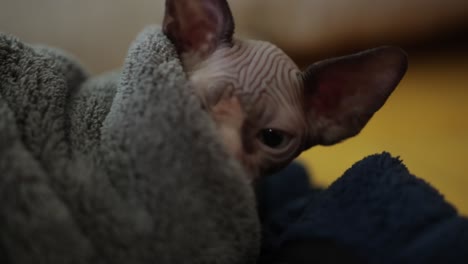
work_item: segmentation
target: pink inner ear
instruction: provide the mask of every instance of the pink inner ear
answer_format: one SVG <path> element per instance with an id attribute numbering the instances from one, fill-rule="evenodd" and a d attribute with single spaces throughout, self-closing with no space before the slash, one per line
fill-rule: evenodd
<path id="1" fill-rule="evenodd" d="M 212 52 L 223 42 L 230 42 L 233 34 L 234 27 L 231 14 L 228 6 L 226 0 L 166 0 L 166 11 L 163 26 L 165 33 L 177 48 L 179 54 L 188 54 L 203 57 Z"/>
<path id="2" fill-rule="evenodd" d="M 399 48 L 383 47 L 344 57 L 324 61 L 314 64 L 304 74 L 305 96 L 305 105 L 312 131 L 318 131 L 320 144 L 332 144 L 356 134 L 361 130 L 376 111 L 383 105 L 406 71 L 406 55 Z"/>
<path id="3" fill-rule="evenodd" d="M 187 28 L 183 29 L 185 37 L 185 41 L 182 41 L 182 49 L 186 51 L 196 51 L 199 55 L 204 56 L 208 54 L 214 50 L 217 44 L 217 43 L 212 40 L 216 37 L 213 33 L 216 29 L 212 26 L 214 25 L 207 20 L 201 20 L 188 24 L 187 23 Z"/>
<path id="4" fill-rule="evenodd" d="M 326 116 L 332 114 L 333 110 L 338 108 L 341 103 L 341 101 L 344 96 L 345 90 L 338 88 L 342 85 L 339 80 L 329 80 L 322 82 L 317 86 L 315 92 L 315 96 L 310 97 L 311 101 L 310 103 L 313 107 L 314 111 L 317 115 Z"/>
<path id="5" fill-rule="evenodd" d="M 359 81 L 352 73 L 342 67 L 336 71 L 319 73 L 321 75 L 317 77 L 316 87 L 313 90 L 313 95 L 309 97 L 309 103 L 316 115 L 327 117 L 331 117 L 335 115 L 345 114 L 342 112 L 346 110 L 346 106 L 342 105 L 359 93 Z M 365 95 L 364 98 L 360 98 L 360 100 L 366 100 Z M 356 83 L 351 84 L 353 81 Z M 355 80 L 353 80 L 354 76 Z"/>

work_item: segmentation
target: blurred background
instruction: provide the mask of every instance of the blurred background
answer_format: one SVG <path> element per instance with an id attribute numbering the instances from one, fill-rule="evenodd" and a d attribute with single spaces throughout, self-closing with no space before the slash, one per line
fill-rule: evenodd
<path id="1" fill-rule="evenodd" d="M 310 171 L 316 184 L 326 186 L 330 184 L 355 162 L 368 155 L 387 151 L 401 158 L 412 173 L 428 181 L 464 214 L 468 216 L 468 0 L 391 0 L 229 0 L 237 25 L 237 36 L 268 40 L 283 48 L 301 67 L 318 60 L 385 44 L 397 45 L 406 49 L 409 55 L 409 68 L 408 73 L 387 103 L 375 116 L 359 136 L 331 147 L 317 147 L 303 154 L 299 159 Z M 75 55 L 91 73 L 97 74 L 119 67 L 124 58 L 130 43 L 145 25 L 162 23 L 164 0 L 154 0 L 0 0 L 0 31 L 13 34 L 27 42 L 45 44 L 62 48 Z"/>

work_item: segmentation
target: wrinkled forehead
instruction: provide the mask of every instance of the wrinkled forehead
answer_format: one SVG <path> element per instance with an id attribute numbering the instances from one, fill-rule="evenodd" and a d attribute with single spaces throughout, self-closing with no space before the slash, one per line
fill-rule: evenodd
<path id="1" fill-rule="evenodd" d="M 266 101 L 267 99 L 269 104 L 279 106 L 298 105 L 298 101 L 301 100 L 302 89 L 302 85 L 300 77 L 300 70 L 292 60 L 280 49 L 271 43 L 259 41 L 248 41 L 241 44 L 246 46 L 244 51 L 248 53 L 245 57 L 247 62 L 245 66 L 239 67 L 239 84 L 245 92 L 251 94 L 255 98 L 255 94 L 262 95 Z"/>
<path id="2" fill-rule="evenodd" d="M 302 111 L 303 101 L 303 86 L 300 76 L 301 72 L 294 62 L 280 49 L 271 43 L 260 41 L 252 41 L 234 40 L 233 45 L 220 48 L 206 59 L 195 66 L 189 74 L 192 82 L 196 83 L 199 89 L 207 93 L 220 87 L 227 90 L 233 90 L 232 94 L 238 95 L 242 103 L 243 109 L 251 119 L 257 121 L 262 120 L 269 123 L 274 127 L 283 127 L 291 125 L 293 130 L 305 121 L 299 118 L 304 116 L 297 111 Z M 277 120 L 286 124 L 276 123 Z"/>
<path id="3" fill-rule="evenodd" d="M 251 92 L 272 93 L 272 95 L 282 95 L 282 97 L 289 97 L 292 92 L 299 90 L 301 85 L 299 76 L 300 71 L 296 64 L 280 49 L 271 43 L 261 41 L 243 40 L 234 40 L 233 45 L 219 48 L 214 53 L 201 63 L 197 65 L 195 70 L 200 75 L 213 81 L 218 81 L 227 82 L 237 89 L 242 89 L 246 92 Z"/>

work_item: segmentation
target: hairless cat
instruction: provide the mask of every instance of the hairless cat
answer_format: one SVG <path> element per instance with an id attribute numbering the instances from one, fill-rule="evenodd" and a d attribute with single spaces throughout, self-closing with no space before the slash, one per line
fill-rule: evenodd
<path id="1" fill-rule="evenodd" d="M 400 48 L 385 46 L 342 57 L 325 60 L 312 64 L 304 72 L 280 49 L 268 42 L 234 38 L 234 22 L 227 0 L 166 0 L 166 7 L 163 25 L 163 30 L 176 48 L 191 85 L 205 108 L 216 122 L 219 134 L 229 153 L 239 160 L 253 180 L 259 176 L 269 173 L 286 165 L 303 151 L 315 145 L 331 145 L 358 134 L 377 110 L 382 106 L 400 81 L 407 69 L 407 56 Z"/>

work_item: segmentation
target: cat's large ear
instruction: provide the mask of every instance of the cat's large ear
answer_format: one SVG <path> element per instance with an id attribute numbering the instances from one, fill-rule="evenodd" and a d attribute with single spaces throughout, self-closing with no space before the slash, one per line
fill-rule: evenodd
<path id="1" fill-rule="evenodd" d="M 331 145 L 359 133 L 376 111 L 380 109 L 400 81 L 407 69 L 407 57 L 405 52 L 399 48 L 393 47 L 380 47 L 352 55 L 321 61 L 310 66 L 303 74 L 305 106 L 305 110 L 308 120 L 308 124 L 311 133 L 305 148 L 318 144 L 325 145 Z"/>
<path id="2" fill-rule="evenodd" d="M 222 45 L 231 45 L 234 31 L 234 21 L 228 4 L 226 0 L 166 0 L 166 6 L 165 15 L 163 23 L 163 31 L 175 46 L 184 63 L 194 63 L 205 58 Z"/>

